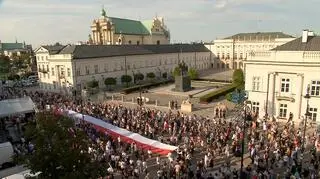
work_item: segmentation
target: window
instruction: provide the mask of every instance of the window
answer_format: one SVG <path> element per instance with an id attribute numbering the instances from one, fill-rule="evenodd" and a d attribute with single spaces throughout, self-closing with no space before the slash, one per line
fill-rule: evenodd
<path id="1" fill-rule="evenodd" d="M 259 107 L 260 103 L 258 102 L 252 102 L 252 111 L 256 113 L 259 113 Z"/>
<path id="2" fill-rule="evenodd" d="M 45 70 L 45 66 L 43 64 L 42 66 L 42 70 Z"/>
<path id="3" fill-rule="evenodd" d="M 49 65 L 47 65 L 47 70 L 49 73 Z"/>
<path id="4" fill-rule="evenodd" d="M 61 76 L 64 76 L 65 74 L 64 68 L 61 68 L 61 72 L 60 70 L 61 74 Z"/>
<path id="5" fill-rule="evenodd" d="M 260 91 L 260 79 L 262 78 L 258 77 L 253 77 L 252 91 Z"/>
<path id="6" fill-rule="evenodd" d="M 104 71 L 107 72 L 108 71 L 108 67 L 107 64 L 104 64 Z"/>
<path id="7" fill-rule="evenodd" d="M 159 29 L 158 28 L 154 29 L 157 31 L 155 32 L 159 32 Z"/>
<path id="8" fill-rule="evenodd" d="M 132 45 L 130 44 L 132 43 L 131 40 L 130 41 L 129 39 L 128 44 Z"/>
<path id="9" fill-rule="evenodd" d="M 289 92 L 290 84 L 290 79 L 286 78 L 282 78 L 281 81 L 281 92 Z"/>
<path id="10" fill-rule="evenodd" d="M 320 81 L 312 81 L 311 84 L 311 96 L 320 96 Z"/>
<path id="11" fill-rule="evenodd" d="M 41 58 L 42 62 L 44 59 L 42 55 Z"/>
<path id="12" fill-rule="evenodd" d="M 279 117 L 281 118 L 285 118 L 287 115 L 287 104 L 280 104 L 279 113 Z"/>
<path id="13" fill-rule="evenodd" d="M 77 68 L 76 71 L 76 75 L 78 76 L 82 75 L 81 74 L 80 68 Z"/>
<path id="14" fill-rule="evenodd" d="M 56 83 L 57 82 L 53 81 L 53 88 L 56 89 Z"/>
<path id="15" fill-rule="evenodd" d="M 85 66 L 86 75 L 90 74 L 90 71 L 88 66 Z"/>
<path id="16" fill-rule="evenodd" d="M 243 53 L 240 53 L 240 55 L 239 59 L 242 59 L 243 57 Z"/>
<path id="17" fill-rule="evenodd" d="M 157 40 L 157 45 L 160 45 L 160 40 Z"/>
<path id="18" fill-rule="evenodd" d="M 48 60 L 48 56 L 46 56 L 46 60 Z"/>
<path id="19" fill-rule="evenodd" d="M 54 68 L 51 68 L 51 73 L 53 77 L 55 75 Z"/>
<path id="20" fill-rule="evenodd" d="M 70 68 L 67 68 L 67 76 L 70 77 L 71 76 L 71 72 Z"/>
<path id="21" fill-rule="evenodd" d="M 94 70 L 95 74 L 99 73 L 98 65 L 94 65 Z"/>
<path id="22" fill-rule="evenodd" d="M 140 41 L 137 41 L 137 45 L 140 45 Z"/>
<path id="23" fill-rule="evenodd" d="M 311 120 L 316 121 L 317 117 L 317 108 L 309 108 L 310 116 Z"/>

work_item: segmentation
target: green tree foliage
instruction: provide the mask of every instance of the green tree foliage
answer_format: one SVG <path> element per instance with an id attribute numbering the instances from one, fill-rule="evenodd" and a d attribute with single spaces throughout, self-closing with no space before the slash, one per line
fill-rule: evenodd
<path id="1" fill-rule="evenodd" d="M 181 68 L 180 70 L 179 66 L 176 66 L 173 71 L 172 74 L 174 77 L 177 76 L 179 76 L 181 73 Z"/>
<path id="2" fill-rule="evenodd" d="M 164 72 L 163 74 L 162 72 L 162 78 L 167 79 L 168 74 L 166 73 L 168 72 Z"/>
<path id="3" fill-rule="evenodd" d="M 238 85 L 237 89 L 244 89 L 244 84 L 245 84 L 243 71 L 240 69 L 236 69 L 233 73 L 233 84 L 234 84 Z"/>
<path id="4" fill-rule="evenodd" d="M 144 79 L 144 75 L 142 73 L 138 73 L 134 75 L 134 77 L 135 81 L 142 81 Z"/>
<path id="5" fill-rule="evenodd" d="M 146 76 L 148 77 L 146 78 L 153 79 L 155 78 L 155 74 L 152 72 L 148 73 L 147 74 Z"/>
<path id="6" fill-rule="evenodd" d="M 121 82 L 124 83 L 130 83 L 132 81 L 132 77 L 129 75 L 122 75 L 121 78 Z"/>
<path id="7" fill-rule="evenodd" d="M 18 159 L 23 164 L 33 173 L 42 172 L 38 177 L 43 179 L 70 178 L 98 178 L 106 175 L 106 171 L 108 167 L 107 164 L 101 163 L 95 160 L 92 160 L 92 155 L 88 153 L 88 148 L 90 144 L 90 140 L 85 132 L 80 129 L 74 128 L 74 121 L 68 118 L 47 113 L 37 113 L 37 124 L 28 124 L 25 133 L 26 139 L 31 141 L 35 145 L 35 149 L 33 153 L 24 156 Z"/>
<path id="8" fill-rule="evenodd" d="M 95 88 L 99 86 L 99 82 L 96 80 L 91 80 L 93 81 L 88 81 L 87 83 L 87 87 L 91 88 Z"/>
<path id="9" fill-rule="evenodd" d="M 117 82 L 116 78 L 108 77 L 110 78 L 106 78 L 104 82 L 106 86 L 115 85 L 116 85 Z"/>
<path id="10" fill-rule="evenodd" d="M 13 80 L 11 81 L 18 80 L 20 79 L 20 76 L 16 74 L 11 73 L 11 75 L 10 73 L 7 77 L 8 80 Z"/>
<path id="11" fill-rule="evenodd" d="M 194 68 L 190 68 L 188 72 L 188 77 L 189 75 L 190 79 L 194 80 L 192 79 L 196 79 L 200 76 L 199 75 L 198 71 Z"/>
<path id="12" fill-rule="evenodd" d="M 11 65 L 10 58 L 6 56 L 2 55 L 0 55 L 0 73 L 5 74 L 10 72 Z"/>

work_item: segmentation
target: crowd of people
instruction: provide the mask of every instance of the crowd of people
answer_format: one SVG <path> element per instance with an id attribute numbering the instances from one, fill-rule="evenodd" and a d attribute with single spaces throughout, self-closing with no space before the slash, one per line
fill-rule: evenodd
<path id="1" fill-rule="evenodd" d="M 170 178 L 174 177 L 183 178 L 237 178 L 241 177 L 250 178 L 288 178 L 292 177 L 299 178 L 319 178 L 320 146 L 320 136 L 314 132 L 308 133 L 304 140 L 302 129 L 291 122 L 285 125 L 273 120 L 258 120 L 252 112 L 245 115 L 254 116 L 245 123 L 246 130 L 242 131 L 244 124 L 242 120 L 243 113 L 239 112 L 236 117 L 218 118 L 213 118 L 209 116 L 187 115 L 175 110 L 165 112 L 144 107 L 128 108 L 121 104 L 111 103 L 98 103 L 77 101 L 72 98 L 53 93 L 29 92 L 25 91 L 21 94 L 30 96 L 40 110 L 45 110 L 48 105 L 55 108 L 69 109 L 104 120 L 114 125 L 142 135 L 146 137 L 172 145 L 178 146 L 178 150 L 163 158 L 148 151 L 138 150 L 135 143 L 127 144 L 118 139 L 103 135 L 97 131 L 89 123 L 82 123 L 78 126 L 83 128 L 92 139 L 93 143 L 89 151 L 97 152 L 97 157 L 101 157 L 110 162 L 110 177 L 116 173 L 123 176 L 145 176 L 145 178 L 154 178 L 148 166 L 148 161 L 155 159 L 157 167 L 153 169 L 159 178 Z M 241 174 L 238 168 L 231 166 L 233 156 L 240 157 L 242 152 L 242 144 L 243 138 L 246 144 L 244 149 L 251 160 L 243 169 Z"/>

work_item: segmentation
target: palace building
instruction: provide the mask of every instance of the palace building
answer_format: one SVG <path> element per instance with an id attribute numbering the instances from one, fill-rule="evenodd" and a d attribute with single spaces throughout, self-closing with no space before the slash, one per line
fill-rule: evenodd
<path id="1" fill-rule="evenodd" d="M 95 80 L 99 82 L 99 88 L 105 88 L 104 79 L 110 77 L 117 79 L 117 84 L 121 84 L 121 75 L 128 75 L 134 77 L 134 74 L 140 73 L 145 76 L 149 73 L 154 73 L 156 79 L 163 79 L 165 74 L 166 78 L 171 76 L 171 73 L 174 69 L 181 61 L 185 62 L 188 66 L 196 69 L 200 71 L 211 68 L 211 52 L 202 44 L 169 44 L 165 45 L 69 45 L 63 46 L 59 45 L 51 46 L 42 46 L 35 51 L 37 60 L 40 88 L 44 90 L 69 92 L 73 88 L 80 90 L 85 88 L 88 81 Z"/>
<path id="2" fill-rule="evenodd" d="M 170 33 L 168 29 L 164 23 L 164 19 L 161 17 L 156 17 L 152 20 L 146 21 L 140 21 L 128 19 L 107 16 L 106 11 L 102 9 L 100 18 L 93 20 L 91 27 L 92 35 L 89 35 L 89 44 L 100 45 L 129 45 L 158 44 L 170 44 Z"/>
<path id="3" fill-rule="evenodd" d="M 220 69 L 243 69 L 243 61 L 248 57 L 250 53 L 258 51 L 266 51 L 274 48 L 278 46 L 286 43 L 295 39 L 296 38 L 292 36 L 281 32 L 255 32 L 253 33 L 239 33 L 223 39 L 218 39 L 213 41 L 214 43 L 209 47 L 215 56 L 215 68 Z"/>
<path id="4" fill-rule="evenodd" d="M 283 119 L 285 120 L 289 119 L 291 113 L 292 119 L 298 122 L 305 118 L 307 114 L 308 121 L 315 121 L 320 125 L 320 37 L 315 35 L 312 31 L 304 30 L 301 37 L 272 49 L 273 50 L 250 53 L 244 62 L 245 76 L 246 81 L 245 88 L 248 93 L 248 98 L 251 103 L 253 111 L 259 114 L 261 118 L 266 116 L 269 118 Z M 310 96 L 310 98 L 305 98 L 307 92 Z"/>

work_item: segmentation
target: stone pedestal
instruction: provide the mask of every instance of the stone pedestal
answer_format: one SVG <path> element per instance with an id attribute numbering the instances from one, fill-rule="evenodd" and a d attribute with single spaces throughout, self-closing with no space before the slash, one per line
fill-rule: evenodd
<path id="1" fill-rule="evenodd" d="M 185 75 L 180 75 L 182 76 L 176 76 L 175 79 L 175 86 L 174 91 L 184 92 L 188 91 L 192 89 L 191 86 L 191 81 L 190 77 Z"/>
<path id="2" fill-rule="evenodd" d="M 189 103 L 182 103 L 181 106 L 181 111 L 184 112 L 188 112 L 189 113 L 193 111 L 193 104 Z"/>

